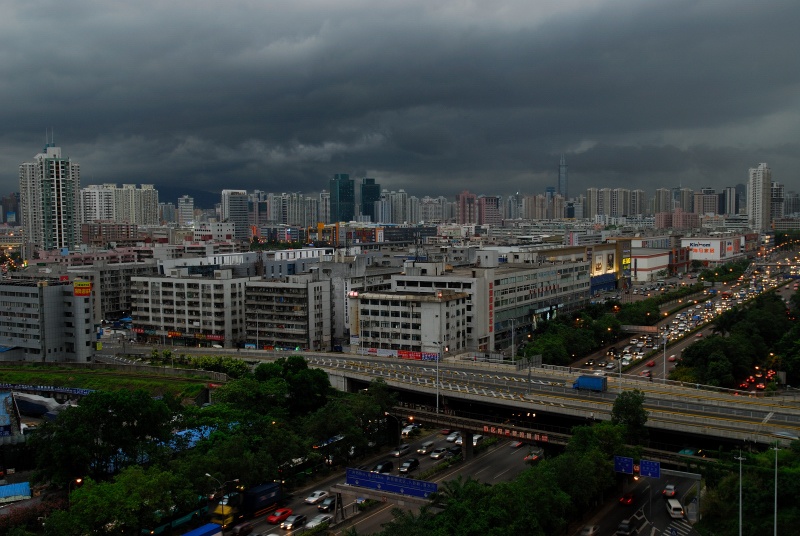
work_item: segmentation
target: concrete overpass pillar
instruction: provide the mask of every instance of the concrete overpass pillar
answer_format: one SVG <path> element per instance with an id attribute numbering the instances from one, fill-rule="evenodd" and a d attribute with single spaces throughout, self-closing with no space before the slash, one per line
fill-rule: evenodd
<path id="1" fill-rule="evenodd" d="M 473 440 L 473 436 L 474 434 L 470 431 L 464 431 L 462 434 L 462 455 L 465 461 L 470 460 L 474 457 Z"/>

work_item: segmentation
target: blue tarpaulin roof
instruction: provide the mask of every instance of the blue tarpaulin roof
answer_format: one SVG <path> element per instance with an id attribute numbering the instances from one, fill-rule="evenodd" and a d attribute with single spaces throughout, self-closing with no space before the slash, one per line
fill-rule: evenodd
<path id="1" fill-rule="evenodd" d="M 2 486 L 0 486 L 0 502 L 6 502 L 10 500 L 20 500 L 32 497 L 31 496 L 30 485 L 28 481 L 27 482 L 19 483 Z"/>

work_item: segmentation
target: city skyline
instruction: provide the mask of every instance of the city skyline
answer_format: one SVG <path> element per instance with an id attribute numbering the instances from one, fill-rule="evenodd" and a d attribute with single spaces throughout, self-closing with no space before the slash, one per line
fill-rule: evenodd
<path id="1" fill-rule="evenodd" d="M 795 89 L 800 72 L 796 53 L 800 5 L 778 1 L 713 3 L 676 1 L 655 4 L 620 0 L 478 3 L 414 1 L 376 5 L 356 0 L 337 4 L 303 1 L 269 6 L 257 3 L 228 6 L 177 2 L 116 8 L 78 0 L 67 10 L 42 9 L 11 1 L 0 34 L 9 53 L 0 62 L 5 83 L 0 90 L 0 117 L 7 128 L 0 136 L 0 192 L 16 191 L 18 166 L 45 143 L 48 128 L 67 157 L 82 163 L 84 184 L 145 183 L 160 189 L 185 184 L 202 191 L 219 191 L 226 187 L 272 191 L 320 191 L 334 174 L 376 178 L 377 182 L 414 195 L 451 196 L 461 191 L 502 195 L 520 191 L 537 193 L 558 185 L 559 159 L 564 154 L 569 168 L 569 195 L 594 187 L 654 190 L 659 186 L 698 184 L 718 189 L 747 181 L 749 167 L 769 161 L 773 179 L 797 190 L 800 144 L 795 141 L 800 122 Z M 768 35 L 770 39 L 746 39 L 753 35 Z"/>

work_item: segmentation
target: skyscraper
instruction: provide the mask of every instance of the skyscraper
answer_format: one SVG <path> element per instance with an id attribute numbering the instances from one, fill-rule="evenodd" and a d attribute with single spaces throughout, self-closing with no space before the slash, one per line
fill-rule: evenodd
<path id="1" fill-rule="evenodd" d="M 767 231 L 770 227 L 771 199 L 771 171 L 767 163 L 760 163 L 757 168 L 750 168 L 747 190 L 748 216 L 749 224 L 752 229 L 756 231 Z"/>
<path id="2" fill-rule="evenodd" d="M 566 163 L 566 159 L 564 154 L 561 154 L 559 166 L 558 185 L 557 193 L 561 195 L 565 200 L 569 200 L 568 193 L 568 167 Z"/>
<path id="3" fill-rule="evenodd" d="M 73 248 L 79 243 L 80 231 L 79 204 L 80 200 L 80 166 L 69 159 L 62 157 L 61 149 L 50 142 L 45 145 L 43 152 L 35 155 L 32 162 L 22 163 L 19 167 L 20 189 L 20 205 L 25 236 L 26 255 L 32 253 L 28 248 L 47 250 L 66 248 Z"/>
<path id="4" fill-rule="evenodd" d="M 374 202 L 381 200 L 381 186 L 375 182 L 375 178 L 362 178 L 361 191 L 361 215 L 370 217 L 370 222 L 376 222 L 375 215 L 375 211 Z"/>
<path id="5" fill-rule="evenodd" d="M 349 174 L 336 174 L 330 181 L 330 214 L 331 222 L 348 222 L 353 220 L 355 215 L 355 196 L 354 181 L 350 179 Z"/>

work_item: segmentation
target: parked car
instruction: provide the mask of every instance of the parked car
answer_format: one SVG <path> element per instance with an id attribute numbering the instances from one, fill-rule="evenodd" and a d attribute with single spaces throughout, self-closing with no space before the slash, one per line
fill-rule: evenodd
<path id="1" fill-rule="evenodd" d="M 316 490 L 309 495 L 305 500 L 305 503 L 310 504 L 316 504 L 320 502 L 329 496 L 329 492 L 321 490 Z"/>
<path id="2" fill-rule="evenodd" d="M 293 530 L 305 526 L 307 522 L 307 516 L 300 514 L 293 514 L 280 524 L 280 528 L 287 530 Z"/>

